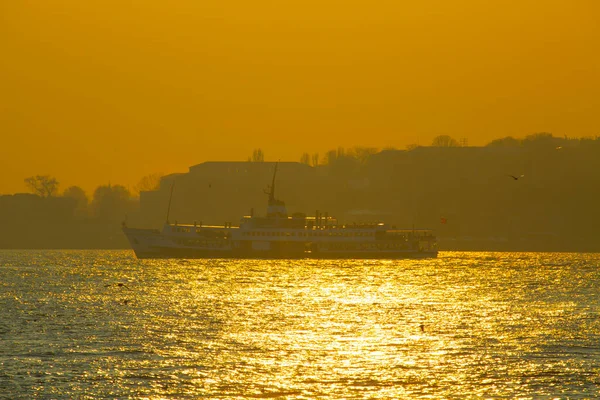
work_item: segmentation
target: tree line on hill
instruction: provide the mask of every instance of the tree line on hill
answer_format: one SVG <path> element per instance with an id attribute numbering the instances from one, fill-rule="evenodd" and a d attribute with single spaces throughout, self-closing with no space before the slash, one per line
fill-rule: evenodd
<path id="1" fill-rule="evenodd" d="M 145 190 L 152 190 L 156 188 L 160 179 L 158 174 L 145 176 L 135 188 L 133 193 L 123 185 L 101 185 L 96 188 L 90 199 L 80 186 L 70 186 L 61 192 L 59 180 L 49 175 L 38 175 L 25 178 L 24 182 L 31 193 L 19 193 L 11 195 L 0 195 L 0 248 L 127 248 L 126 239 L 120 231 L 120 222 L 139 209 L 139 203 L 135 193 Z"/>
<path id="2" fill-rule="evenodd" d="M 493 140 L 484 146 L 495 148 L 522 148 L 534 151 L 552 148 L 557 149 L 573 147 L 591 148 L 598 145 L 599 141 L 598 137 L 571 138 L 567 137 L 556 137 L 546 131 L 529 135 L 522 139 L 509 136 Z M 300 163 L 315 167 L 332 165 L 338 162 L 348 162 L 364 165 L 370 157 L 382 151 L 392 151 L 397 149 L 393 147 L 386 147 L 381 150 L 375 147 L 356 146 L 348 149 L 341 147 L 327 151 L 322 157 L 319 152 L 312 153 L 304 152 L 299 159 Z M 458 147 L 467 147 L 464 139 L 460 141 L 448 135 L 438 135 L 432 141 L 431 146 L 421 146 L 417 144 L 410 144 L 406 146 L 406 150 L 413 150 L 420 147 L 453 148 Z M 262 149 L 258 148 L 253 150 L 252 155 L 247 158 L 247 162 L 265 162 L 265 155 Z"/>
<path id="3" fill-rule="evenodd" d="M 465 142 L 445 135 L 436 137 L 430 146 L 409 145 L 404 151 L 390 148 L 381 150 L 361 147 L 349 149 L 340 148 L 328 151 L 324 155 L 304 153 L 299 161 L 320 171 L 315 175 L 316 183 L 310 185 L 293 176 L 282 177 L 278 188 L 294 211 L 327 210 L 335 216 L 379 213 L 383 220 L 396 222 L 403 227 L 417 226 L 433 228 L 445 242 L 446 248 L 480 249 L 515 249 L 600 251 L 600 208 L 597 204 L 600 197 L 600 137 L 579 138 L 557 137 L 544 131 L 521 138 L 507 137 L 496 139 L 481 147 L 464 146 Z M 221 204 L 225 209 L 244 209 L 234 197 L 243 198 L 246 205 L 252 193 L 230 193 Z M 222 214 L 221 219 L 234 217 Z M 285 186 L 291 180 L 294 187 Z"/>
<path id="4" fill-rule="evenodd" d="M 429 147 L 412 145 L 403 150 L 362 147 L 332 149 L 323 155 L 303 153 L 299 162 L 316 168 L 321 181 L 317 184 L 299 182 L 296 203 L 313 207 L 311 200 L 317 192 L 319 204 L 338 214 L 358 209 L 401 210 L 411 217 L 398 216 L 399 222 L 410 225 L 413 221 L 437 228 L 441 237 L 495 237 L 508 238 L 531 234 L 555 238 L 564 235 L 579 241 L 592 240 L 599 236 L 600 212 L 596 204 L 600 194 L 600 138 L 556 137 L 548 133 L 537 133 L 521 139 L 509 137 L 494 140 L 482 147 L 469 147 L 446 135 L 436 137 Z M 157 190 L 161 177 L 158 173 L 144 177 L 132 191 L 122 185 L 102 185 L 96 188 L 90 198 L 79 186 L 72 186 L 60 191 L 59 181 L 53 176 L 39 175 L 26 178 L 25 182 L 31 194 L 0 195 L 0 248 L 46 247 L 79 248 L 125 248 L 129 246 L 120 230 L 120 222 L 139 211 L 138 192 Z M 247 162 L 265 162 L 265 153 L 260 149 L 255 149 Z M 515 182 L 508 175 L 526 176 Z M 231 208 L 236 211 L 247 205 L 241 204 Z M 448 224 L 438 225 L 442 217 Z M 241 202 L 243 195 L 233 200 Z M 308 189 L 300 189 L 306 184 Z"/>
<path id="5" fill-rule="evenodd" d="M 57 201 L 63 200 L 73 209 L 74 215 L 81 217 L 89 217 L 112 221 L 116 217 L 135 209 L 135 200 L 131 192 L 124 185 L 101 185 L 96 188 L 90 200 L 84 190 L 78 186 L 71 186 L 67 188 L 60 195 L 59 190 L 59 183 L 57 179 L 48 175 L 37 175 L 25 179 L 25 183 L 34 196 L 38 196 L 42 199 L 48 199 L 53 198 Z"/>

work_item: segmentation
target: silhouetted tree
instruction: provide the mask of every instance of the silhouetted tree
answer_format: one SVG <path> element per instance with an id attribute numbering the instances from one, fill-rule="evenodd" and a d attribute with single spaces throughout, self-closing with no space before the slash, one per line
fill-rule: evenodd
<path id="1" fill-rule="evenodd" d="M 330 150 L 325 153 L 325 158 L 324 163 L 327 165 L 332 165 L 337 159 L 338 154 L 336 150 Z"/>
<path id="2" fill-rule="evenodd" d="M 127 213 L 133 209 L 133 203 L 130 192 L 122 185 L 110 185 L 100 186 L 94 191 L 92 202 L 92 209 L 95 216 L 102 219 L 115 220 L 123 218 Z"/>
<path id="3" fill-rule="evenodd" d="M 598 136 L 597 136 L 593 138 L 591 137 L 583 137 L 577 140 L 579 145 L 584 148 L 597 148 L 600 144 L 600 137 Z M 574 139 L 570 139 L 568 140 L 572 140 Z"/>
<path id="4" fill-rule="evenodd" d="M 544 148 L 548 149 L 549 148 L 553 148 L 562 141 L 562 139 L 553 137 L 552 133 L 543 132 L 539 132 L 541 133 L 536 133 L 525 137 L 522 142 L 524 146 L 539 149 Z"/>
<path id="5" fill-rule="evenodd" d="M 38 195 L 43 198 L 51 197 L 56 194 L 58 190 L 59 182 L 55 178 L 48 175 L 38 175 L 24 179 L 25 183 L 30 189 L 33 193 Z"/>
<path id="6" fill-rule="evenodd" d="M 300 163 L 308 165 L 310 165 L 310 155 L 307 153 L 303 153 L 300 159 Z"/>
<path id="7" fill-rule="evenodd" d="M 496 139 L 487 144 L 487 146 L 494 147 L 518 147 L 521 145 L 521 141 L 510 136 L 504 138 Z"/>
<path id="8" fill-rule="evenodd" d="M 433 139 L 432 144 L 433 147 L 459 147 L 459 142 L 454 139 L 448 135 L 439 135 Z"/>
<path id="9" fill-rule="evenodd" d="M 314 153 L 312 156 L 312 165 L 314 166 L 318 166 L 319 164 L 319 153 Z"/>
<path id="10" fill-rule="evenodd" d="M 78 213 L 82 213 L 87 209 L 88 203 L 88 198 L 83 189 L 77 186 L 72 186 L 64 190 L 63 197 L 70 198 L 74 200 L 76 204 L 76 209 Z"/>
<path id="11" fill-rule="evenodd" d="M 254 162 L 264 162 L 264 154 L 262 150 L 263 149 L 257 148 L 259 149 L 254 149 L 251 161 Z"/>
<path id="12" fill-rule="evenodd" d="M 139 181 L 137 185 L 135 185 L 134 189 L 138 194 L 143 191 L 154 191 L 160 189 L 160 181 L 162 174 L 157 173 L 153 173 L 145 176 Z"/>
<path id="13" fill-rule="evenodd" d="M 363 147 L 357 146 L 352 151 L 353 155 L 361 164 L 365 164 L 371 156 L 377 153 L 377 149 L 376 148 L 368 147 Z"/>

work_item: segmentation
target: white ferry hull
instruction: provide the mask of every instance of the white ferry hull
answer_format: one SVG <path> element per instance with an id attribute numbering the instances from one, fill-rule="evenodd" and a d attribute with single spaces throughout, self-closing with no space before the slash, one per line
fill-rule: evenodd
<path id="1" fill-rule="evenodd" d="M 234 242 L 228 243 L 218 248 L 211 248 L 196 246 L 187 246 L 179 245 L 169 237 L 157 230 L 128 228 L 124 226 L 123 230 L 128 239 L 138 259 L 166 259 L 170 258 L 181 259 L 211 258 L 246 259 L 351 259 L 394 259 L 417 258 L 437 258 L 437 250 L 422 251 L 414 250 L 389 250 L 341 251 L 325 250 L 313 251 L 309 250 L 301 243 L 286 242 L 272 243 L 270 247 L 244 245 Z"/>
<path id="2" fill-rule="evenodd" d="M 143 259 L 174 258 L 226 258 L 231 257 L 232 251 L 231 247 L 209 248 L 179 245 L 170 238 L 157 230 L 149 229 L 137 229 L 124 227 L 123 231 L 128 239 L 135 253 L 137 258 Z"/>

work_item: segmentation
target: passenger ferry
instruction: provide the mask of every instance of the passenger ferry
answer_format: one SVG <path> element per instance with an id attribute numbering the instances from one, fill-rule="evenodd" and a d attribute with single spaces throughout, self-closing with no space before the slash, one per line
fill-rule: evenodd
<path id="1" fill-rule="evenodd" d="M 436 238 L 431 230 L 421 229 L 396 229 L 384 223 L 363 223 L 339 224 L 337 220 L 326 213 L 316 212 L 314 216 L 309 217 L 302 213 L 294 213 L 289 217 L 284 202 L 275 198 L 275 180 L 277 169 L 276 164 L 271 186 L 266 192 L 269 196 L 266 216 L 259 217 L 252 215 L 242 217 L 239 226 L 226 225 L 220 226 L 197 224 L 172 224 L 167 221 L 161 229 L 139 229 L 127 227 L 123 222 L 123 230 L 138 258 L 296 258 L 339 259 L 343 258 L 372 259 L 420 258 L 436 257 L 438 252 Z"/>

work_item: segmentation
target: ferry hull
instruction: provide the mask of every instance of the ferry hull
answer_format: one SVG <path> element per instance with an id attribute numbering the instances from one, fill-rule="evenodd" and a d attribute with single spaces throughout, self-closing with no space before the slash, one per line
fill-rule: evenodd
<path id="1" fill-rule="evenodd" d="M 409 251 L 383 252 L 371 251 L 369 252 L 323 252 L 311 254 L 307 258 L 322 259 L 413 259 L 436 258 L 439 252 L 435 251 Z"/>
<path id="2" fill-rule="evenodd" d="M 129 228 L 125 227 L 123 229 L 136 255 L 140 259 L 235 259 L 410 259 L 433 258 L 437 257 L 437 250 L 410 250 L 406 249 L 396 250 L 345 250 L 341 251 L 317 249 L 304 243 L 282 242 L 273 243 L 267 247 L 251 247 L 250 242 L 242 243 L 236 243 L 230 240 L 216 243 L 216 247 L 210 247 L 186 246 L 180 245 L 170 237 L 166 236 L 158 230 Z"/>
<path id="3" fill-rule="evenodd" d="M 406 252 L 393 254 L 391 253 L 379 253 L 329 254 L 325 253 L 317 254 L 306 253 L 302 254 L 287 254 L 264 252 L 237 252 L 233 250 L 227 251 L 213 251 L 201 249 L 161 248 L 149 252 L 135 251 L 137 259 L 416 259 L 437 258 L 437 252 Z"/>

